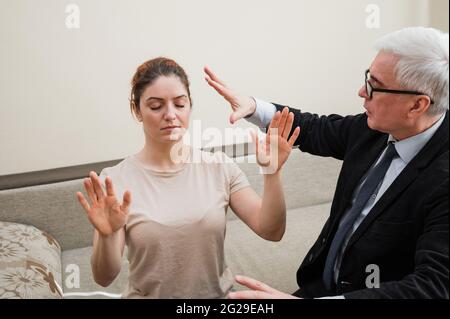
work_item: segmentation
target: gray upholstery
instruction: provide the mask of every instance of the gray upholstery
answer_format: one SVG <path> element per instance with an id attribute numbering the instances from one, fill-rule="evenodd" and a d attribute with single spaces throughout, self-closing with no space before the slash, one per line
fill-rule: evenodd
<path id="1" fill-rule="evenodd" d="M 32 225 L 50 234 L 56 238 L 61 246 L 62 250 L 64 250 L 88 246 L 92 244 L 92 234 L 93 228 L 87 219 L 83 210 L 77 200 L 75 195 L 77 191 L 82 191 L 82 179 L 72 181 L 0 191 L 0 220 L 20 223 Z"/>
<path id="2" fill-rule="evenodd" d="M 256 235 L 230 211 L 228 215 L 226 242 L 225 246 L 227 262 L 235 273 L 251 276 L 264 281 L 276 288 L 291 293 L 297 288 L 296 284 L 295 273 L 299 264 L 316 239 L 328 215 L 341 163 L 333 159 L 315 157 L 294 149 L 283 170 L 283 182 L 286 202 L 288 209 L 286 233 L 282 241 L 275 243 L 266 241 Z M 65 293 L 70 292 L 106 291 L 119 294 L 127 281 L 127 262 L 124 254 L 124 266 L 118 278 L 106 289 L 94 283 L 90 269 L 90 257 L 92 241 L 92 228 L 87 219 L 75 196 L 76 191 L 82 190 L 82 179 L 72 181 L 0 191 L 0 220 L 32 225 L 53 235 L 62 247 L 62 264 L 63 286 Z M 248 162 L 251 156 L 235 159 L 256 191 L 261 195 L 263 187 L 263 179 L 256 164 Z M 80 288 L 68 288 L 65 283 L 66 277 L 70 275 L 67 266 L 75 263 L 80 268 Z"/>

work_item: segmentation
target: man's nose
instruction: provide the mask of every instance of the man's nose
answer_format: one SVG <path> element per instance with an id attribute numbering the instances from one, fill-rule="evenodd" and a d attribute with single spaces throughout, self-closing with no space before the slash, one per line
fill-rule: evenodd
<path id="1" fill-rule="evenodd" d="M 361 98 L 363 98 L 367 99 L 368 97 L 366 93 L 366 90 L 364 85 L 359 89 L 358 94 Z"/>

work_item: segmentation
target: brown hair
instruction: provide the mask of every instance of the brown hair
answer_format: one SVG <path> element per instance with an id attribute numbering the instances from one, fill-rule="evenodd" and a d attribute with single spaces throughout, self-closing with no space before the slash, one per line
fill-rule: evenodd
<path id="1" fill-rule="evenodd" d="M 188 98 L 192 107 L 192 100 L 190 94 L 189 86 L 190 84 L 187 75 L 182 67 L 173 60 L 163 57 L 159 57 L 145 62 L 138 67 L 131 81 L 131 87 L 130 106 L 132 114 L 136 115 L 136 111 L 140 111 L 139 101 L 142 94 L 146 87 L 152 84 L 155 80 L 161 76 L 170 76 L 174 75 L 178 77 L 183 84 L 188 94 Z"/>

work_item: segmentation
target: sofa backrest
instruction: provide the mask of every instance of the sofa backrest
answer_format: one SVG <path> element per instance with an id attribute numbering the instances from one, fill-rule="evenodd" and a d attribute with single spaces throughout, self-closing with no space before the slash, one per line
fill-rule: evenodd
<path id="1" fill-rule="evenodd" d="M 282 170 L 282 180 L 286 205 L 288 210 L 291 209 L 321 204 L 331 202 L 333 197 L 338 177 L 342 162 L 334 159 L 315 156 L 310 154 L 301 152 L 297 149 L 293 149 L 289 157 Z M 254 157 L 254 154 L 244 158 L 236 158 L 235 160 L 246 175 L 250 183 L 257 193 L 262 195 L 264 182 L 263 176 L 252 158 L 252 163 L 249 163 L 248 157 Z M 234 214 L 231 214 L 229 218 L 234 219 Z"/>
<path id="2" fill-rule="evenodd" d="M 75 195 L 77 191 L 83 191 L 82 178 L 70 181 L 5 190 L 0 190 L 0 220 L 32 225 L 53 235 L 59 242 L 63 250 L 91 246 L 93 229 L 77 200 Z M 292 153 L 283 169 L 282 177 L 286 204 L 288 209 L 321 204 L 332 200 L 341 162 L 330 158 L 323 158 L 303 153 L 296 149 Z M 257 193 L 262 194 L 263 186 L 263 177 L 260 173 L 257 165 L 247 157 L 241 158 L 237 157 L 236 161 L 248 178 L 250 183 Z M 236 218 L 232 212 L 228 216 L 229 220 Z"/>
<path id="3" fill-rule="evenodd" d="M 27 187 L 0 191 L 0 220 L 4 221 L 15 222 L 34 226 L 52 235 L 60 243 L 62 250 L 84 247 L 92 245 L 92 241 L 93 229 L 78 201 L 75 194 L 83 189 L 82 179 L 50 184 Z"/>

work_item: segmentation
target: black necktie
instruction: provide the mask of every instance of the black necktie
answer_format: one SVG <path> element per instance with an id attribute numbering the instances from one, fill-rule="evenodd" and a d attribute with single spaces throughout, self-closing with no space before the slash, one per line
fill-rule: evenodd
<path id="1" fill-rule="evenodd" d="M 380 161 L 369 173 L 357 196 L 353 205 L 344 218 L 344 220 L 338 229 L 333 239 L 325 264 L 323 279 L 325 285 L 327 289 L 331 288 L 333 283 L 334 267 L 335 261 L 341 247 L 346 236 L 351 229 L 358 216 L 360 215 L 367 202 L 377 189 L 377 187 L 383 179 L 390 165 L 392 160 L 397 154 L 394 144 L 391 141 L 383 157 Z"/>

